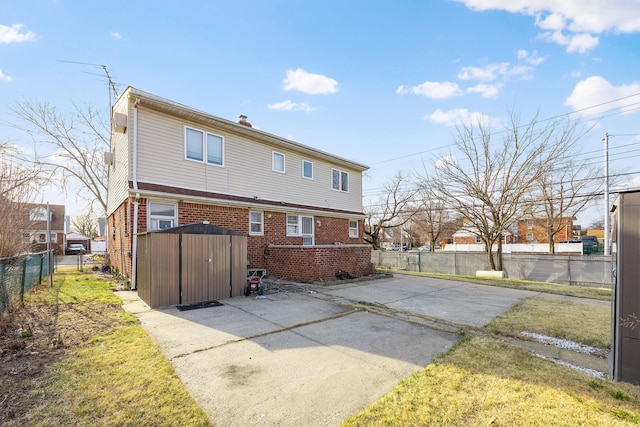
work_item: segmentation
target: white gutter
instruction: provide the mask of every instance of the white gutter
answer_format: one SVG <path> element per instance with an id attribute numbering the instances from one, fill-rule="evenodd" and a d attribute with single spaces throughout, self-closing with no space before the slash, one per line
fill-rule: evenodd
<path id="1" fill-rule="evenodd" d="M 139 100 L 135 99 L 133 106 L 132 133 L 132 178 L 134 191 L 136 191 L 134 205 L 133 222 L 133 226 L 132 230 L 133 234 L 132 243 L 132 261 L 131 284 L 132 291 L 133 290 L 137 289 L 137 241 L 138 227 L 139 205 L 139 201 L 140 195 L 138 191 L 137 174 L 137 112 L 138 114 L 137 105 Z"/>

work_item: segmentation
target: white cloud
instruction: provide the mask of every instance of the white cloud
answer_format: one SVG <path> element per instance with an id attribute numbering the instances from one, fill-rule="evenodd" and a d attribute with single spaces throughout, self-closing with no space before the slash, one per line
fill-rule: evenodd
<path id="1" fill-rule="evenodd" d="M 305 103 L 296 103 L 290 100 L 284 101 L 272 104 L 267 104 L 267 106 L 270 110 L 291 111 L 299 111 L 310 112 L 316 110 L 317 108 Z"/>
<path id="2" fill-rule="evenodd" d="M 478 84 L 478 85 L 471 87 L 467 89 L 467 93 L 480 93 L 483 98 L 490 98 L 488 99 L 496 98 L 500 89 L 502 88 L 503 84 L 490 85 L 482 84 Z"/>
<path id="3" fill-rule="evenodd" d="M 12 79 L 12 77 L 4 74 L 4 73 L 0 68 L 0 80 L 7 81 L 11 81 Z"/>
<path id="4" fill-rule="evenodd" d="M 523 61 L 534 66 L 540 65 L 545 59 L 539 56 L 537 50 L 530 53 L 523 49 L 517 51 L 517 56 L 519 61 Z"/>
<path id="5" fill-rule="evenodd" d="M 15 43 L 20 43 L 30 41 L 35 41 L 37 37 L 36 34 L 30 31 L 22 32 L 21 31 L 25 25 L 19 24 L 15 24 L 9 27 L 10 26 L 0 25 L 0 43 L 6 43 L 4 44 Z"/>
<path id="6" fill-rule="evenodd" d="M 423 118 L 429 120 L 436 124 L 444 125 L 449 127 L 459 125 L 469 125 L 474 126 L 480 123 L 484 126 L 487 126 L 495 122 L 500 122 L 500 120 L 491 118 L 491 117 L 479 112 L 470 112 L 466 109 L 456 109 L 447 111 L 437 110 Z"/>
<path id="7" fill-rule="evenodd" d="M 453 165 L 454 165 L 458 162 L 454 156 L 448 155 L 449 156 L 445 156 L 438 159 L 434 162 L 434 168 L 437 169 L 446 169 Z"/>
<path id="8" fill-rule="evenodd" d="M 419 85 L 408 88 L 402 85 L 397 88 L 396 93 L 401 94 L 411 93 L 424 96 L 433 99 L 445 99 L 463 95 L 463 92 L 457 84 L 452 82 L 435 82 L 427 81 Z"/>
<path id="9" fill-rule="evenodd" d="M 543 40 L 565 46 L 568 53 L 576 52 L 583 53 L 598 45 L 598 38 L 592 35 L 607 32 L 635 33 L 640 31 L 640 19 L 638 19 L 638 2 L 633 0 L 612 0 L 604 1 L 582 0 L 561 1 L 553 0 L 454 0 L 465 4 L 470 9 L 481 11 L 492 10 L 501 10 L 535 17 L 535 26 L 543 31 Z"/>
<path id="10" fill-rule="evenodd" d="M 463 67 L 457 75 L 458 79 L 465 80 L 491 81 L 496 79 L 498 75 L 505 75 L 509 67 L 508 63 L 504 62 L 499 64 L 490 64 L 483 67 L 477 67 L 469 66 Z"/>
<path id="11" fill-rule="evenodd" d="M 566 98 L 565 104 L 573 109 L 576 115 L 581 116 L 590 116 L 604 113 L 611 110 L 619 109 L 624 114 L 628 114 L 635 111 L 635 107 L 625 112 L 624 107 L 637 102 L 637 97 L 634 101 L 627 98 L 640 93 L 640 83 L 635 82 L 628 85 L 615 86 L 600 76 L 592 76 L 578 82 L 570 96 Z"/>
<path id="12" fill-rule="evenodd" d="M 120 33 L 118 32 L 111 32 L 110 35 L 112 38 L 117 39 L 122 39 L 122 37 Z"/>
<path id="13" fill-rule="evenodd" d="M 338 81 L 320 74 L 309 73 L 299 68 L 295 70 L 286 70 L 286 77 L 283 81 L 285 91 L 296 90 L 309 94 L 332 94 L 338 92 Z"/>

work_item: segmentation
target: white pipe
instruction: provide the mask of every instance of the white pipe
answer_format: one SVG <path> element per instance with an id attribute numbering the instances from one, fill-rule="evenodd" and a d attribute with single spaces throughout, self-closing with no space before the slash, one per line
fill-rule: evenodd
<path id="1" fill-rule="evenodd" d="M 132 178 L 134 191 L 136 190 L 134 205 L 132 236 L 132 263 L 131 284 L 132 290 L 137 289 L 137 240 L 138 227 L 139 201 L 140 195 L 137 191 L 138 190 L 137 175 L 137 111 L 138 113 L 137 107 L 138 99 L 136 99 L 133 104 L 132 143 Z"/>
<path id="2" fill-rule="evenodd" d="M 609 189 L 608 154 L 608 140 L 609 136 L 606 132 L 604 139 L 605 144 L 604 149 L 605 153 L 604 166 L 604 224 L 604 256 L 610 256 L 610 238 L 609 234 L 610 230 L 610 210 Z"/>

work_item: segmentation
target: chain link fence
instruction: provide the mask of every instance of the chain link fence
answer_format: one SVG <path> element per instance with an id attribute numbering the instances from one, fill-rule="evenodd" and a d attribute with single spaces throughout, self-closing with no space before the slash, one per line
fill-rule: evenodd
<path id="1" fill-rule="evenodd" d="M 511 279 L 536 281 L 580 286 L 612 288 L 614 283 L 612 271 L 614 262 L 610 256 L 588 255 L 584 256 L 580 255 L 573 256 L 561 255 L 512 253 L 503 255 L 503 269 Z M 478 270 L 488 270 L 489 266 L 486 253 L 440 251 L 436 252 L 424 252 L 372 251 L 372 263 L 378 267 L 385 267 L 403 270 L 444 274 L 474 276 Z"/>
<path id="2" fill-rule="evenodd" d="M 50 274 L 51 270 L 49 262 L 53 255 L 46 251 L 44 252 L 27 254 L 13 257 L 0 258 L 0 313 L 5 313 L 10 309 L 20 305 L 23 301 L 25 293 L 37 286 Z"/>

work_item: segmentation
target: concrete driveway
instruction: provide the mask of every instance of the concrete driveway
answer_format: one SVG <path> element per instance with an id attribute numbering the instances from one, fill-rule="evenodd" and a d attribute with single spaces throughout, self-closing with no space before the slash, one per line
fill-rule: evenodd
<path id="1" fill-rule="evenodd" d="M 373 403 L 402 380 L 427 365 L 437 356 L 450 349 L 459 339 L 457 325 L 482 326 L 521 300 L 538 293 L 450 281 L 402 275 L 391 278 L 327 286 L 296 286 L 294 291 L 271 293 L 260 299 L 253 296 L 221 300 L 222 306 L 183 311 L 174 307 L 150 310 L 138 299 L 135 292 L 118 292 L 126 310 L 135 313 L 142 325 L 173 365 L 179 377 L 216 425 L 235 426 L 260 425 L 296 426 L 334 426 Z"/>

